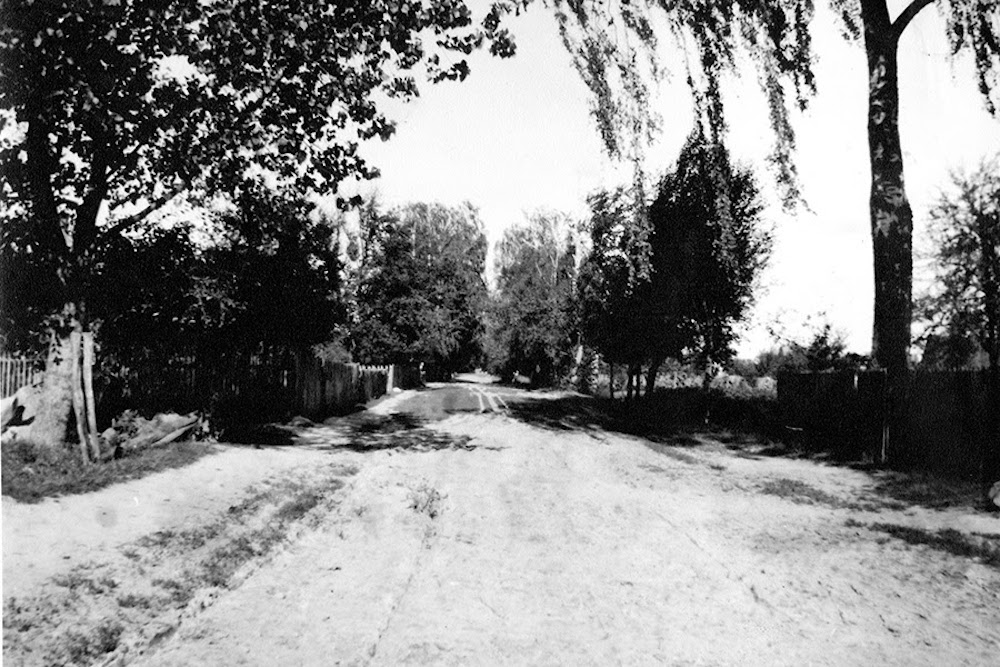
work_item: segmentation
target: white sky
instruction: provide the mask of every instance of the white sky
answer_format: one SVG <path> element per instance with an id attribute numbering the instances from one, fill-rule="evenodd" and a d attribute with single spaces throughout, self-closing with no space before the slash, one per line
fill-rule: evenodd
<path id="1" fill-rule="evenodd" d="M 626 171 L 608 162 L 588 111 L 589 97 L 561 43 L 550 11 L 536 5 L 523 16 L 509 21 L 519 49 L 514 59 L 500 60 L 481 53 L 471 57 L 472 74 L 465 82 L 423 86 L 421 97 L 394 112 L 399 130 L 389 142 L 368 145 L 363 152 L 382 171 L 382 177 L 362 191 L 377 190 L 387 205 L 413 201 L 470 202 L 479 207 L 491 244 L 500 238 L 503 229 L 536 208 L 553 208 L 583 218 L 587 193 L 620 182 Z M 776 233 L 772 263 L 764 274 L 757 302 L 738 349 L 744 357 L 771 346 L 768 326 L 796 337 L 802 335 L 802 323 L 821 314 L 846 335 L 850 349 L 866 353 L 870 347 L 873 289 L 871 246 L 867 206 L 869 177 L 866 129 L 867 78 L 863 46 L 844 42 L 824 7 L 819 7 L 814 38 L 818 92 L 807 113 L 796 118 L 799 147 L 797 158 L 804 194 L 811 210 L 790 216 L 771 205 L 768 215 Z M 915 245 L 921 249 L 928 207 L 955 168 L 970 168 L 984 156 L 1000 151 L 1000 123 L 987 115 L 976 90 L 970 62 L 949 65 L 942 22 L 933 6 L 925 9 L 909 27 L 900 45 L 901 126 L 907 189 L 915 214 Z M 762 163 L 771 142 L 764 101 L 752 75 L 728 90 L 733 155 L 755 166 L 766 196 L 776 203 L 774 182 Z M 658 107 L 664 119 L 663 139 L 649 153 L 651 171 L 661 171 L 672 162 L 691 125 L 690 101 L 683 87 L 664 85 Z M 928 278 L 927 263 L 916 257 L 916 284 Z"/>

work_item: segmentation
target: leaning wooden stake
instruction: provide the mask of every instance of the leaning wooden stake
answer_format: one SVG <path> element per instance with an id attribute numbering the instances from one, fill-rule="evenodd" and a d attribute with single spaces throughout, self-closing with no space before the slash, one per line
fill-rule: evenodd
<path id="1" fill-rule="evenodd" d="M 89 463 L 87 428 L 85 412 L 85 401 L 82 383 L 81 366 L 81 332 L 71 332 L 70 337 L 70 352 L 72 395 L 72 402 L 83 463 Z"/>
<path id="2" fill-rule="evenodd" d="M 82 334 L 83 352 L 83 389 L 87 414 L 88 438 L 92 460 L 100 461 L 100 447 L 97 432 L 96 407 L 93 386 L 94 340 L 92 332 L 86 332 Z"/>

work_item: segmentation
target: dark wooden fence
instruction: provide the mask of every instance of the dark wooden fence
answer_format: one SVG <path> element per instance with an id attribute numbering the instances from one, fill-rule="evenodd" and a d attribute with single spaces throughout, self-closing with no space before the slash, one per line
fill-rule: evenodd
<path id="1" fill-rule="evenodd" d="M 351 411 L 359 405 L 385 394 L 392 389 L 390 383 L 407 388 L 421 384 L 419 367 L 392 366 L 372 367 L 322 361 L 311 354 L 278 350 L 246 355 L 217 355 L 210 358 L 200 358 L 194 355 L 124 362 L 112 359 L 100 360 L 98 409 L 105 422 L 129 408 L 145 413 L 168 411 L 184 412 L 209 411 L 220 421 L 237 420 L 260 423 L 300 415 L 315 419 Z"/>
<path id="2" fill-rule="evenodd" d="M 995 452 L 1000 446 L 1000 436 L 991 425 L 991 416 L 1000 406 L 991 405 L 988 373 L 984 371 L 933 372 L 919 371 L 910 373 L 907 394 L 907 430 L 904 438 L 891 442 L 886 427 L 886 377 L 883 371 L 782 373 L 778 377 L 778 396 L 781 422 L 792 436 L 799 435 L 807 445 L 823 449 L 843 458 L 884 462 L 892 466 L 933 470 L 969 477 L 978 474 L 986 452 Z"/>

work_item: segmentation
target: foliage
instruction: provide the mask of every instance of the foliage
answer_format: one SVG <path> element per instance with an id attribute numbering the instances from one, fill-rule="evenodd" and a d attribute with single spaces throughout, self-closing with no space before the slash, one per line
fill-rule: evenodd
<path id="1" fill-rule="evenodd" d="M 431 364 L 445 375 L 472 366 L 479 355 L 479 337 L 487 290 L 483 281 L 486 251 L 486 238 L 476 209 L 468 204 L 455 208 L 434 204 L 411 204 L 399 210 L 383 213 L 376 207 L 369 207 L 362 216 L 360 232 L 352 242 L 358 262 L 352 271 L 356 306 L 350 326 L 353 359 L 365 363 L 408 363 L 423 362 Z"/>
<path id="2" fill-rule="evenodd" d="M 934 260 L 937 271 L 936 285 L 918 300 L 918 311 L 926 324 L 922 337 L 924 349 L 923 365 L 930 367 L 963 368 L 972 364 L 978 351 L 984 352 L 994 366 L 1000 363 L 1000 173 L 1000 157 L 995 157 L 970 174 L 953 174 L 953 192 L 942 194 L 931 212 L 931 229 L 935 244 Z"/>
<path id="3" fill-rule="evenodd" d="M 795 144 L 789 93 L 802 111 L 815 91 L 810 23 L 815 9 L 812 0 L 776 0 L 724 2 L 699 1 L 616 3 L 586 1 L 555 3 L 562 38 L 592 96 L 592 109 L 606 147 L 611 156 L 623 155 L 634 161 L 636 188 L 643 189 L 643 150 L 657 130 L 658 118 L 651 110 L 649 82 L 663 75 L 657 55 L 665 39 L 684 66 L 683 74 L 693 93 L 696 117 L 704 124 L 711 144 L 723 144 L 726 122 L 721 83 L 728 77 L 742 75 L 740 68 L 748 59 L 756 64 L 761 87 L 766 98 L 774 141 L 771 159 L 786 208 L 800 200 L 792 155 Z M 868 90 L 867 127 L 871 173 L 870 218 L 873 245 L 875 301 L 872 350 L 875 363 L 889 371 L 894 396 L 906 396 L 901 383 L 905 381 L 912 317 L 912 212 L 906 194 L 903 175 L 903 151 L 899 135 L 898 42 L 916 16 L 934 0 L 909 0 L 892 19 L 887 0 L 830 0 L 848 41 L 863 41 L 867 63 L 866 82 Z M 938 0 L 953 58 L 967 52 L 973 56 L 980 92 L 989 112 L 997 115 L 996 92 L 1000 74 L 1000 26 L 994 18 L 1000 13 L 1000 0 Z M 890 407 L 893 432 L 902 432 L 897 402 Z"/>
<path id="4" fill-rule="evenodd" d="M 509 382 L 517 372 L 527 376 L 535 386 L 551 384 L 568 373 L 576 340 L 574 285 L 576 274 L 575 246 L 567 217 L 559 214 L 538 212 L 529 216 L 525 222 L 506 229 L 497 249 L 497 290 L 489 314 L 487 336 L 491 353 L 489 363 L 491 370 Z"/>
<path id="5" fill-rule="evenodd" d="M 689 358 L 703 367 L 710 363 L 727 361 L 732 355 L 732 344 L 736 337 L 733 326 L 744 318 L 753 300 L 753 288 L 771 252 L 771 236 L 762 226 L 761 214 L 763 207 L 755 180 L 750 170 L 733 166 L 725 147 L 709 143 L 700 131 L 693 134 L 682 149 L 676 166 L 661 179 L 656 200 L 650 205 L 652 277 L 640 290 L 645 325 L 641 333 L 649 343 L 652 358 Z"/>
<path id="6" fill-rule="evenodd" d="M 340 297 L 340 268 L 334 227 L 310 214 L 310 205 L 291 196 L 258 186 L 241 192 L 233 209 L 215 216 L 215 236 L 196 245 L 191 223 L 181 222 L 169 229 L 155 229 L 134 238 L 121 237 L 101 249 L 86 295 L 92 318 L 100 324 L 104 355 L 124 360 L 139 355 L 165 361 L 175 354 L 255 352 L 260 348 L 303 349 L 329 339 L 334 329 L 346 316 Z M 142 350 L 136 350 L 135 341 L 142 340 Z"/>
<path id="7" fill-rule="evenodd" d="M 795 169 L 791 156 L 796 141 L 790 120 L 786 89 L 793 93 L 796 106 L 804 108 L 815 87 L 811 66 L 811 36 L 808 28 L 814 11 L 810 0 L 778 0 L 767 2 L 726 2 L 622 3 L 578 2 L 556 3 L 561 36 L 593 98 L 592 110 L 609 154 L 642 161 L 643 148 L 658 129 L 659 119 L 650 108 L 650 84 L 670 73 L 656 55 L 665 48 L 684 53 L 682 75 L 693 91 L 697 117 L 708 127 L 711 141 L 722 141 L 727 126 L 720 84 L 725 76 L 735 74 L 744 54 L 758 66 L 760 80 L 767 96 L 771 123 L 776 132 L 772 158 L 789 203 L 798 196 Z"/>
<path id="8" fill-rule="evenodd" d="M 831 323 L 825 321 L 814 327 L 806 340 L 780 340 L 778 346 L 761 352 L 757 357 L 755 363 L 757 373 L 762 376 L 776 377 L 777 373 L 782 371 L 805 372 L 858 369 L 868 366 L 871 360 L 866 356 L 846 352 L 846 341 L 843 333 L 833 327 Z"/>
<path id="9" fill-rule="evenodd" d="M 702 133 L 694 133 L 683 148 L 675 167 L 662 178 L 656 198 L 648 208 L 649 234 L 634 222 L 637 213 L 623 191 L 599 194 L 591 199 L 592 213 L 590 224 L 592 250 L 581 271 L 582 326 L 588 341 L 610 362 L 636 366 L 648 363 L 655 369 L 667 358 L 688 359 L 703 366 L 730 358 L 735 324 L 743 317 L 752 301 L 754 283 L 770 252 L 770 235 L 761 228 L 761 203 L 751 171 L 733 167 L 724 148 L 708 143 Z M 720 197 L 719 181 L 726 186 Z"/>
<path id="10" fill-rule="evenodd" d="M 227 299 L 235 305 L 229 317 L 216 318 L 222 337 L 231 346 L 252 347 L 262 342 L 272 346 L 300 349 L 329 340 L 336 326 L 346 319 L 346 311 L 341 299 L 341 261 L 339 257 L 339 231 L 330 220 L 315 213 L 310 204 L 287 193 L 277 193 L 262 187 L 244 190 L 237 199 L 235 210 L 220 216 L 218 226 L 224 236 L 205 252 L 205 262 L 212 272 L 211 280 L 215 285 L 228 278 L 233 289 Z M 197 303 L 202 312 L 226 299 L 216 299 Z M 207 285 L 202 289 L 209 292 L 213 286 Z"/>
<path id="11" fill-rule="evenodd" d="M 465 78 L 469 70 L 462 56 L 488 43 L 493 54 L 511 56 L 514 47 L 499 20 L 510 8 L 494 5 L 476 27 L 463 0 L 347 2 L 324 0 L 257 2 L 242 0 L 162 2 L 134 1 L 12 0 L 3 4 L 0 28 L 0 117 L 3 123 L 0 158 L 7 218 L 27 218 L 16 239 L 5 233 L 3 244 L 40 258 L 38 265 L 49 269 L 45 281 L 63 293 L 53 300 L 77 304 L 73 317 L 84 317 L 80 281 L 93 272 L 98 250 L 181 194 L 240 193 L 247 178 L 266 174 L 303 194 L 307 190 L 331 192 L 348 177 L 370 178 L 376 174 L 357 153 L 357 139 L 391 136 L 394 126 L 378 106 L 386 98 L 410 99 L 418 93 L 416 70 L 422 64 L 430 81 Z"/>
<path id="12" fill-rule="evenodd" d="M 761 2 L 703 2 L 699 1 L 614 3 L 556 1 L 555 6 L 560 35 L 592 97 L 591 109 L 608 154 L 637 160 L 662 123 L 650 103 L 651 85 L 672 74 L 680 74 L 692 89 L 697 117 L 706 123 L 712 142 L 723 140 L 727 126 L 722 83 L 727 76 L 741 75 L 740 66 L 748 60 L 754 63 L 767 104 L 774 140 L 771 159 L 787 205 L 799 198 L 794 160 L 795 134 L 791 121 L 791 109 L 805 110 L 816 88 L 813 66 L 815 60 L 810 25 L 814 15 L 813 0 L 768 0 Z M 995 88 L 1000 69 L 997 24 L 986 19 L 1000 11 L 998 0 L 939 0 L 953 59 L 965 52 L 973 54 L 979 87 L 988 110 L 996 112 Z M 859 41 L 867 30 L 887 33 L 876 38 L 897 41 L 915 15 L 933 0 L 911 0 L 890 26 L 884 0 L 830 0 L 831 8 L 839 19 L 845 40 Z M 666 51 L 685 54 L 676 68 L 657 56 Z M 887 26 L 880 25 L 884 13 Z"/>
<path id="13" fill-rule="evenodd" d="M 638 306 L 637 292 L 639 285 L 649 277 L 649 245 L 646 227 L 642 221 L 645 211 L 637 204 L 635 192 L 622 187 L 613 190 L 597 192 L 588 198 L 591 213 L 587 229 L 590 236 L 590 250 L 581 264 L 578 280 L 578 295 L 581 331 L 587 344 L 593 346 L 609 363 L 634 363 L 643 358 L 643 342 L 633 334 Z"/>

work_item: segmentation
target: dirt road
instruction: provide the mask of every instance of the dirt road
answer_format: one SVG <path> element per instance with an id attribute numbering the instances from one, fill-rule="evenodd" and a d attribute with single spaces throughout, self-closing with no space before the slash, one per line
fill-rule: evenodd
<path id="1" fill-rule="evenodd" d="M 868 474 L 807 461 L 739 455 L 701 436 L 682 445 L 652 444 L 635 437 L 510 409 L 527 396 L 515 390 L 457 384 L 380 405 L 375 413 L 421 415 L 428 423 L 398 417 L 348 433 L 340 426 L 318 427 L 304 435 L 302 447 L 355 467 L 293 539 L 214 595 L 189 602 L 172 630 L 151 647 L 108 653 L 120 663 L 148 665 L 653 664 L 684 665 L 986 665 L 1000 662 L 1000 570 L 971 555 L 954 555 L 954 539 L 994 545 L 1000 536 L 999 520 L 959 509 L 939 510 L 893 503 L 878 494 Z M 531 401 L 560 400 L 555 393 Z"/>

